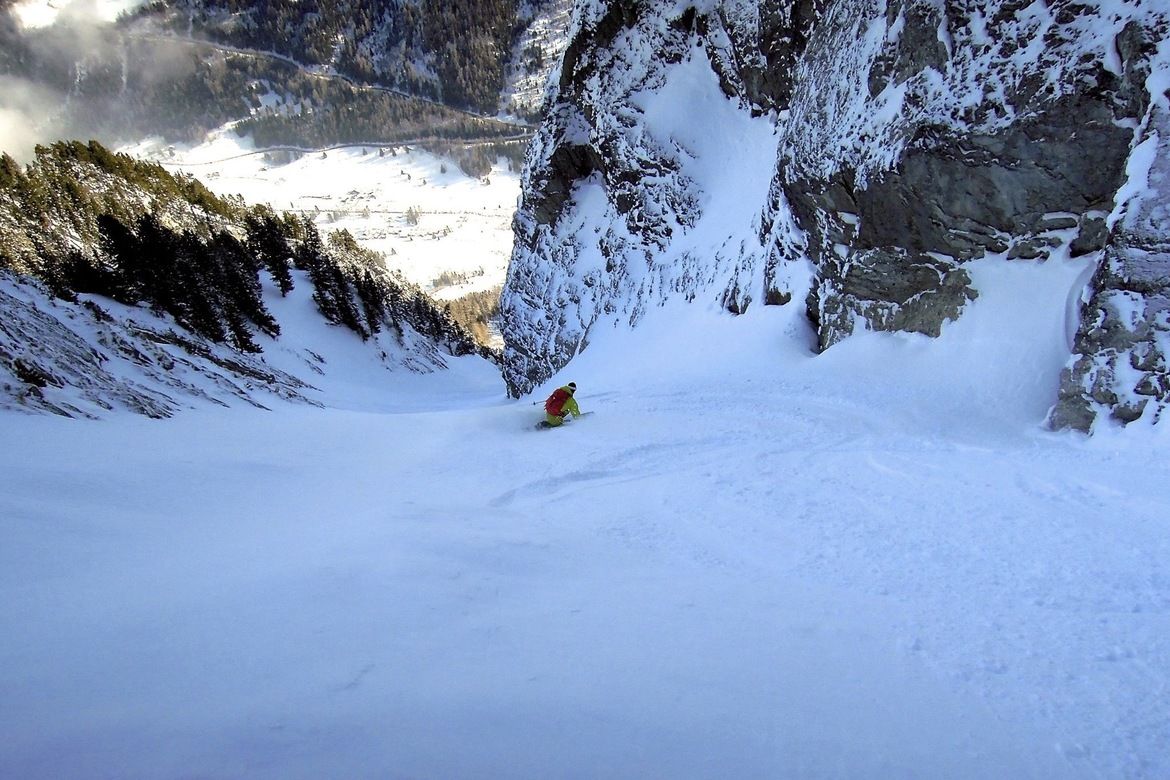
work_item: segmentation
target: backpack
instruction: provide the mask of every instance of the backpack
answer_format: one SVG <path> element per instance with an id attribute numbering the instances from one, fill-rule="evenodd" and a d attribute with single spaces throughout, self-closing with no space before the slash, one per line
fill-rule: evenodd
<path id="1" fill-rule="evenodd" d="M 554 416 L 561 416 L 565 402 L 567 401 L 571 394 L 563 388 L 559 388 L 546 400 L 545 407 L 545 411 Z"/>

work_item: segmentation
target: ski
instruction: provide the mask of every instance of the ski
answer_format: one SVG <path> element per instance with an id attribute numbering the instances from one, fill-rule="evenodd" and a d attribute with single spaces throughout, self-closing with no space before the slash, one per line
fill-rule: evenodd
<path id="1" fill-rule="evenodd" d="M 564 427 L 565 424 L 571 424 L 572 417 L 560 426 L 553 426 L 548 423 L 547 420 L 541 420 L 533 427 L 538 430 L 550 429 L 556 427 Z M 580 415 L 576 415 L 573 417 L 582 417 L 590 415 L 594 413 L 592 411 L 588 412 L 584 412 Z"/>

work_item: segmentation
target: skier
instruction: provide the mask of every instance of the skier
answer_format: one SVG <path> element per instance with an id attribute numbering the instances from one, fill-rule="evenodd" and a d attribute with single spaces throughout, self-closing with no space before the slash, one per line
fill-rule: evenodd
<path id="1" fill-rule="evenodd" d="M 545 423 L 546 427 L 557 427 L 563 425 L 566 415 L 571 414 L 580 418 L 581 413 L 574 397 L 576 386 L 575 382 L 571 382 L 564 386 L 559 388 L 553 392 L 545 402 L 546 419 Z"/>

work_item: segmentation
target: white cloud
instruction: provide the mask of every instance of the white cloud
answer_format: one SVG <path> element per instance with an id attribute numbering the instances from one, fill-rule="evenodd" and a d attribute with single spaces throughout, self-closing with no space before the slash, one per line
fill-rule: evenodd
<path id="1" fill-rule="evenodd" d="M 51 90 L 16 77 L 0 74 L 0 150 L 20 160 L 27 160 L 32 154 L 35 145 L 51 135 L 52 118 L 60 106 L 63 98 Z"/>
<path id="2" fill-rule="evenodd" d="M 141 5 L 143 0 L 68 0 L 64 2 L 55 2 L 51 0 L 29 0 L 14 5 L 12 9 L 23 28 L 32 29 L 53 25 L 62 15 L 75 21 L 81 19 L 106 23 L 113 22 L 122 13 Z"/>

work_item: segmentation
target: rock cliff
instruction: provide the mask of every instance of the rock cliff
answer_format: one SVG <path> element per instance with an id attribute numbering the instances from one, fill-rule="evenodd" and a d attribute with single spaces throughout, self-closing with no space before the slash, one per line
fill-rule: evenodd
<path id="1" fill-rule="evenodd" d="M 1099 262 L 1052 424 L 1088 429 L 1102 413 L 1127 421 L 1165 406 L 1168 381 L 1164 357 L 1167 217 L 1163 177 L 1167 156 L 1163 118 L 1170 103 L 1170 12 L 1141 2 L 1085 3 L 1012 0 L 716 0 L 663 3 L 595 0 L 578 5 L 570 44 L 525 172 L 523 203 L 516 219 L 517 244 L 504 300 L 507 382 L 516 395 L 544 381 L 588 344 L 591 328 L 636 322 L 648 308 L 674 298 L 719 304 L 736 313 L 754 304 L 804 304 L 821 351 L 860 329 L 913 331 L 935 336 L 979 294 L 964 266 L 970 261 L 1065 262 L 1078 257 Z"/>

